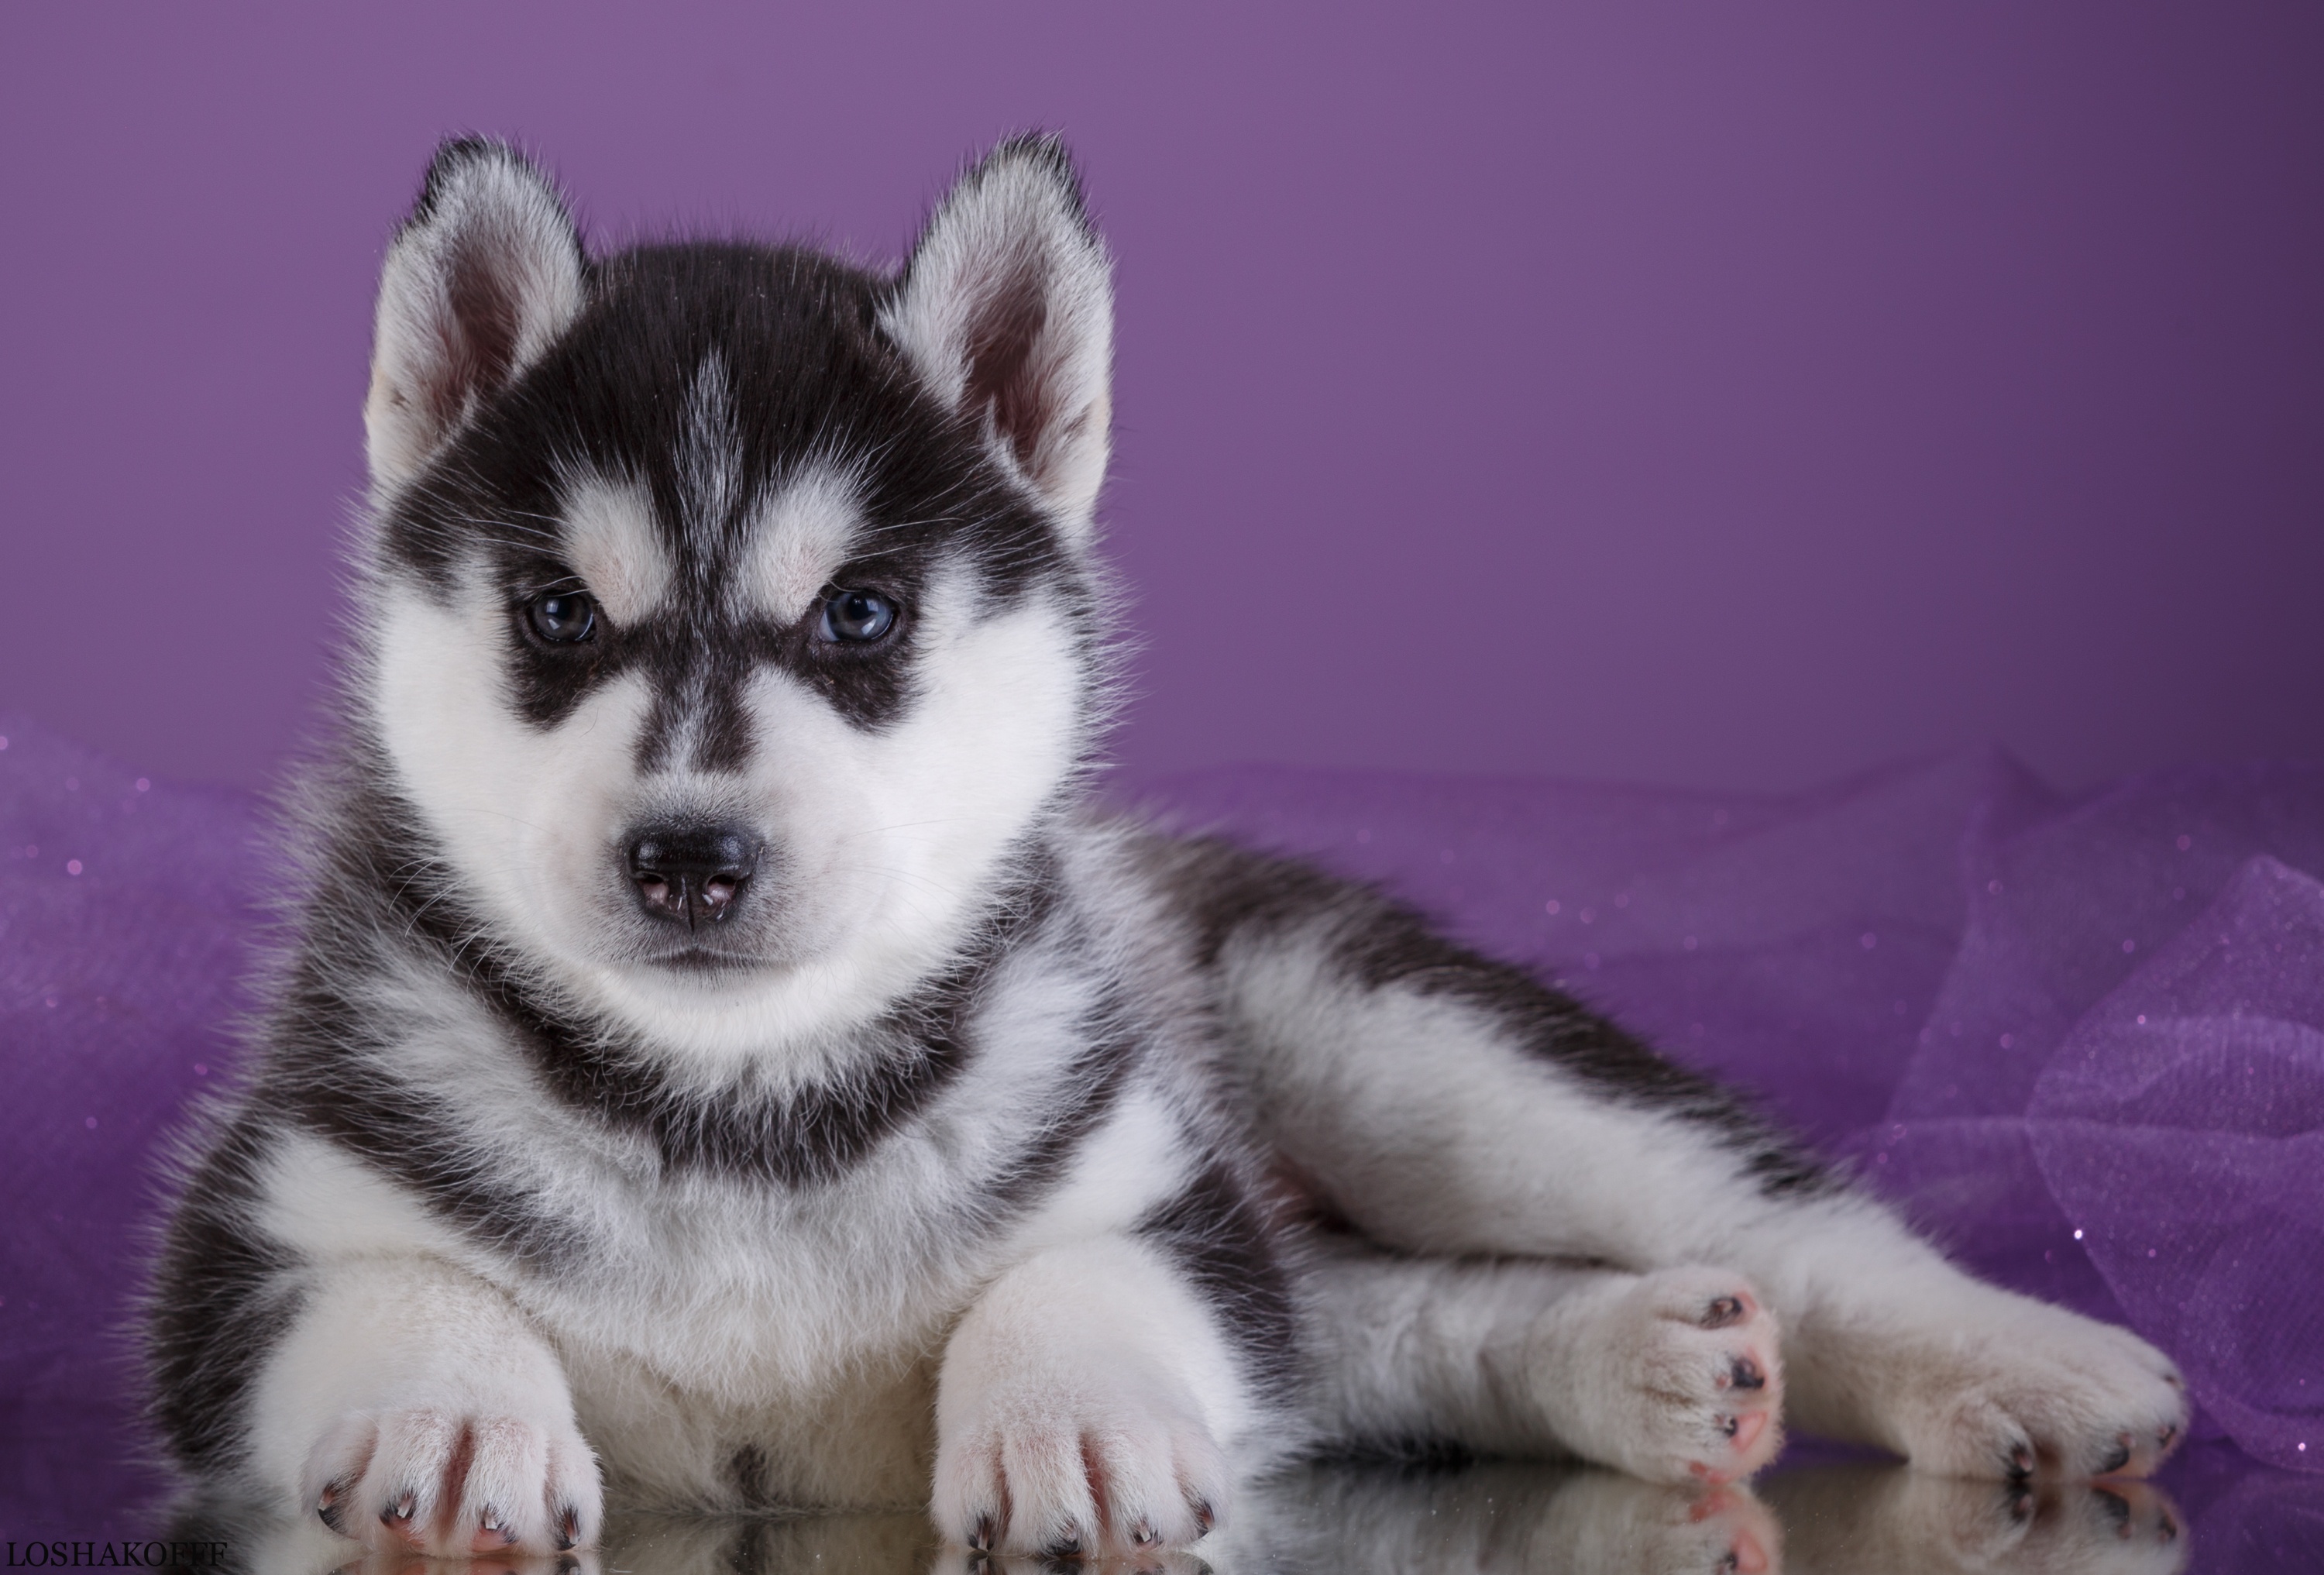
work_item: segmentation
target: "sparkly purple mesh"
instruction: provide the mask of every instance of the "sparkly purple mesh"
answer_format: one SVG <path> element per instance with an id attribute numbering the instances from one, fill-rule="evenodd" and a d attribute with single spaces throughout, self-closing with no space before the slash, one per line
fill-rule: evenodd
<path id="1" fill-rule="evenodd" d="M 2005 758 L 1972 753 L 1786 797 L 1252 768 L 1152 781 L 1136 795 L 1187 829 L 1215 828 L 1385 883 L 1489 952 L 1529 962 L 1690 1061 L 1747 1086 L 1987 1276 L 2135 1326 L 2184 1364 L 2200 1407 L 2197 1433 L 2292 1469 L 2324 1469 L 2324 771 L 2281 767 L 2179 769 L 2061 799 Z M 233 1065 L 227 1038 L 265 867 L 252 852 L 255 808 L 246 797 L 137 779 L 23 723 L 0 725 L 0 1030 L 7 1085 L 0 1188 L 0 1533 L 97 1534 L 152 1481 L 132 1460 L 126 1331 L 162 1137 Z M 2243 1515 L 2231 1537 L 2273 1525 L 2279 1478 L 2227 1465 L 2218 1442 L 2192 1451 L 2182 1491 Z"/>
<path id="2" fill-rule="evenodd" d="M 247 900 L 259 887 L 254 805 L 246 794 L 153 783 L 10 717 L 0 720 L 0 1066 L 6 1080 L 5 1135 L 0 1138 L 0 1535 L 89 1537 L 144 1532 L 137 1508 L 159 1479 L 134 1455 L 134 1302 L 160 1186 L 162 1151 L 202 1090 L 217 1084 L 231 1065 L 230 1025 L 257 919 Z"/>

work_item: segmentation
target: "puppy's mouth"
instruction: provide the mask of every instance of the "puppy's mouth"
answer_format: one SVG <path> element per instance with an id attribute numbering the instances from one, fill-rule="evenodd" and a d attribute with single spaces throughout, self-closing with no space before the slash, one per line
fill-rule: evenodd
<path id="1" fill-rule="evenodd" d="M 761 970 L 770 965 L 766 959 L 723 948 L 696 944 L 657 952 L 643 959 L 650 967 L 678 973 L 703 975 L 728 974 Z"/>

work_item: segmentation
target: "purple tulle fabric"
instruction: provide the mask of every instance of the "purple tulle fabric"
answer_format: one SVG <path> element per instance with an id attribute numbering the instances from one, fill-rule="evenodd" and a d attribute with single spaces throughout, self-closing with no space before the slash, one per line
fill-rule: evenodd
<path id="1" fill-rule="evenodd" d="M 1186 829 L 1215 829 L 1384 883 L 1488 952 L 1530 963 L 1693 1064 L 1743 1084 L 1988 1276 L 2135 1326 L 2184 1364 L 2200 1407 L 2198 1432 L 2291 1471 L 2324 1470 L 2324 771 L 2283 767 L 2186 768 L 2061 799 L 2003 756 L 1970 753 L 1789 797 L 1255 768 L 1208 771 L 1120 790 Z M 0 1165 L 0 1523 L 105 1525 L 152 1479 L 134 1460 L 126 1333 L 164 1138 L 233 1068 L 230 1029 L 265 880 L 252 801 L 226 792 L 152 784 L 22 723 L 0 728 L 0 1027 L 10 1111 Z M 2265 1506 L 2290 1478 L 2225 1469 L 2215 1443 L 2184 1491 Z"/>

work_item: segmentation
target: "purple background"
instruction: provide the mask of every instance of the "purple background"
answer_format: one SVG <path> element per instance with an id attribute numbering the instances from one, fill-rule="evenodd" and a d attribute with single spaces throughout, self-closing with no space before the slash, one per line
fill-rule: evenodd
<path id="1" fill-rule="evenodd" d="M 310 713 L 337 606 L 333 557 L 358 467 L 369 300 L 381 248 L 440 134 L 475 127 L 524 139 L 569 182 L 600 242 L 676 226 L 807 231 L 877 258 L 895 255 L 956 162 L 1012 127 L 1062 127 L 1080 152 L 1120 265 L 1120 457 L 1109 510 L 1150 647 L 1124 755 L 1139 776 L 1237 759 L 1786 788 L 1900 755 L 1994 739 L 2065 787 L 2184 757 L 2324 758 L 2324 12 L 2311 4 L 2024 4 L 1373 7 L 1332 5 L 76 6 L 13 12 L 0 50 L 0 703 L 161 776 L 262 780 Z"/>

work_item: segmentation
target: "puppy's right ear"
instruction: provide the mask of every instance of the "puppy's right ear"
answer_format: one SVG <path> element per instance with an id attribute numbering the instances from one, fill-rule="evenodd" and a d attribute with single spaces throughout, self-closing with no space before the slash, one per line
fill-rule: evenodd
<path id="1" fill-rule="evenodd" d="M 579 314 L 586 295 L 586 257 L 574 223 L 552 186 L 530 162 L 501 143 L 472 138 L 447 142 L 435 154 L 414 210 L 388 250 L 377 305 L 371 381 L 364 410 L 368 459 L 374 495 L 384 496 L 409 482 L 480 405 L 540 356 Z"/>

